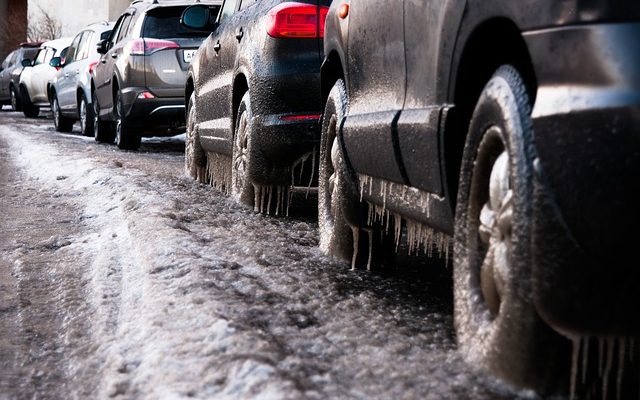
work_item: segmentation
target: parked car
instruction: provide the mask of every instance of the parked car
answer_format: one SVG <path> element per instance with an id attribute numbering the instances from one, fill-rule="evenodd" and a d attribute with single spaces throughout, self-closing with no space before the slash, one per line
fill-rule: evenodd
<path id="1" fill-rule="evenodd" d="M 19 48 L 11 52 L 2 63 L 0 66 L 0 105 L 8 104 L 11 105 L 13 111 L 22 111 L 19 90 L 19 83 L 20 75 L 23 69 L 23 59 L 33 60 L 42 42 L 26 42 L 21 44 Z"/>
<path id="2" fill-rule="evenodd" d="M 322 80 L 324 107 L 320 152 L 319 213 L 321 247 L 327 253 L 350 260 L 360 245 L 359 232 L 380 229 L 370 221 L 382 219 L 393 226 L 391 240 L 399 240 L 404 229 L 412 247 L 446 254 L 453 242 L 455 321 L 459 350 L 470 363 L 487 369 L 511 384 L 546 392 L 568 376 L 554 373 L 553 369 L 571 365 L 569 342 L 555 332 L 573 340 L 574 378 L 587 358 L 589 339 L 610 339 L 609 354 L 625 354 L 625 340 L 640 333 L 639 294 L 640 270 L 626 260 L 635 260 L 640 198 L 636 187 L 640 177 L 640 5 L 633 2 L 578 3 L 571 1 L 407 1 L 345 0 L 333 5 L 327 18 Z"/>
<path id="3" fill-rule="evenodd" d="M 49 63 L 54 57 L 60 57 L 62 53 L 71 43 L 72 38 L 68 37 L 45 42 L 41 45 L 33 61 L 24 59 L 23 66 L 25 67 L 20 76 L 19 82 L 20 96 L 24 113 L 27 118 L 34 118 L 38 116 L 41 107 L 49 107 L 48 88 L 58 68 L 50 66 Z"/>
<path id="4" fill-rule="evenodd" d="M 93 112 L 91 85 L 91 78 L 93 71 L 100 60 L 100 55 L 97 51 L 97 43 L 107 39 L 110 35 L 113 24 L 105 21 L 87 26 L 75 36 L 64 57 L 54 57 L 49 64 L 58 70 L 53 79 L 48 91 L 48 98 L 51 105 L 56 130 L 63 132 L 71 132 L 74 122 L 79 120 L 82 134 L 86 136 L 92 136 L 94 119 Z"/>
<path id="5" fill-rule="evenodd" d="M 280 1 L 274 0 L 225 0 L 215 23 L 205 7 L 194 5 L 185 11 L 182 22 L 193 28 L 212 31 L 195 58 L 189 72 L 185 96 L 188 105 L 186 151 L 185 162 L 187 171 L 194 179 L 207 180 L 259 211 L 282 212 L 288 199 L 287 193 L 293 182 L 293 169 L 312 154 L 319 141 L 320 93 L 320 68 L 323 52 L 324 20 L 331 0 Z"/>
<path id="6" fill-rule="evenodd" d="M 122 149 L 138 149 L 143 135 L 172 135 L 184 131 L 185 119 L 184 91 L 187 70 L 193 56 L 208 33 L 187 29 L 180 24 L 180 17 L 185 8 L 194 2 L 185 0 L 168 2 L 134 1 L 117 21 L 109 38 L 101 43 L 98 50 L 103 56 L 94 71 L 92 83 L 95 115 L 94 127 L 96 141 L 111 142 L 115 139 L 117 146 Z M 214 14 L 219 8 L 219 1 L 203 2 Z"/>

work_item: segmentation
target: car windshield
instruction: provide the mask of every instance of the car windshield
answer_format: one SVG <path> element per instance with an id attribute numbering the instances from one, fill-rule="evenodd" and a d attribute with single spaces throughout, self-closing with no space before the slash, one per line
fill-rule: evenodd
<path id="1" fill-rule="evenodd" d="M 161 7 L 149 11 L 144 24 L 143 33 L 143 37 L 150 38 L 162 39 L 182 37 L 204 37 L 208 36 L 210 32 L 197 31 L 187 28 L 180 24 L 180 18 L 185 7 Z M 213 16 L 217 13 L 218 6 L 211 7 Z"/>

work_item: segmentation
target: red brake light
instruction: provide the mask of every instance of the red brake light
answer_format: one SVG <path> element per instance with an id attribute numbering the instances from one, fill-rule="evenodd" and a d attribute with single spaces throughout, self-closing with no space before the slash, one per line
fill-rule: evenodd
<path id="1" fill-rule="evenodd" d="M 172 41 L 159 39 L 144 39 L 140 38 L 134 40 L 128 44 L 129 50 L 129 55 L 149 55 L 155 52 L 160 50 L 171 49 L 177 49 L 181 47 L 178 44 Z"/>
<path id="2" fill-rule="evenodd" d="M 90 63 L 88 67 L 89 74 L 93 74 L 96 67 L 99 62 L 100 61 L 95 61 L 91 63 Z"/>
<path id="3" fill-rule="evenodd" d="M 300 115 L 283 115 L 279 117 L 280 120 L 289 122 L 310 121 L 315 121 L 320 119 L 321 115 L 322 114 L 304 114 Z"/>
<path id="4" fill-rule="evenodd" d="M 267 23 L 267 33 L 274 38 L 324 38 L 324 24 L 328 11 L 328 7 L 321 7 L 303 3 L 291 2 L 286 2 L 280 4 L 269 11 Z"/>

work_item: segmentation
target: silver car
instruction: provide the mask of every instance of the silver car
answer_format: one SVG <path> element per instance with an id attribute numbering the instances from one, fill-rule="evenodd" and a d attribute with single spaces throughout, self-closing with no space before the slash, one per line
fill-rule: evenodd
<path id="1" fill-rule="evenodd" d="M 96 66 L 100 61 L 100 55 L 97 51 L 97 44 L 109 37 L 114 24 L 106 21 L 87 26 L 76 35 L 63 57 L 56 57 L 51 60 L 50 65 L 58 69 L 49 87 L 48 96 L 53 114 L 56 130 L 63 132 L 71 132 L 74 122 L 79 120 L 82 134 L 86 136 L 93 136 L 93 111 L 91 89 L 91 75 Z"/>

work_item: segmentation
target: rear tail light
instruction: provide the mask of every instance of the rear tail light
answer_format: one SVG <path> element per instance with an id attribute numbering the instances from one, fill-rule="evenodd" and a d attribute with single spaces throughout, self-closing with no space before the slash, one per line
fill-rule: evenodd
<path id="1" fill-rule="evenodd" d="M 152 54 L 157 51 L 169 49 L 179 49 L 180 47 L 178 44 L 172 41 L 159 39 L 145 39 L 142 38 L 134 40 L 128 44 L 128 50 L 130 55 L 148 55 Z"/>
<path id="2" fill-rule="evenodd" d="M 316 6 L 303 3 L 291 2 L 284 2 L 269 11 L 267 18 L 267 32 L 271 37 L 278 38 L 323 38 L 325 21 L 329 8 L 324 6 Z"/>
<path id="3" fill-rule="evenodd" d="M 95 61 L 91 63 L 90 63 L 88 67 L 89 74 L 93 74 L 97 65 L 99 62 L 100 61 Z"/>

